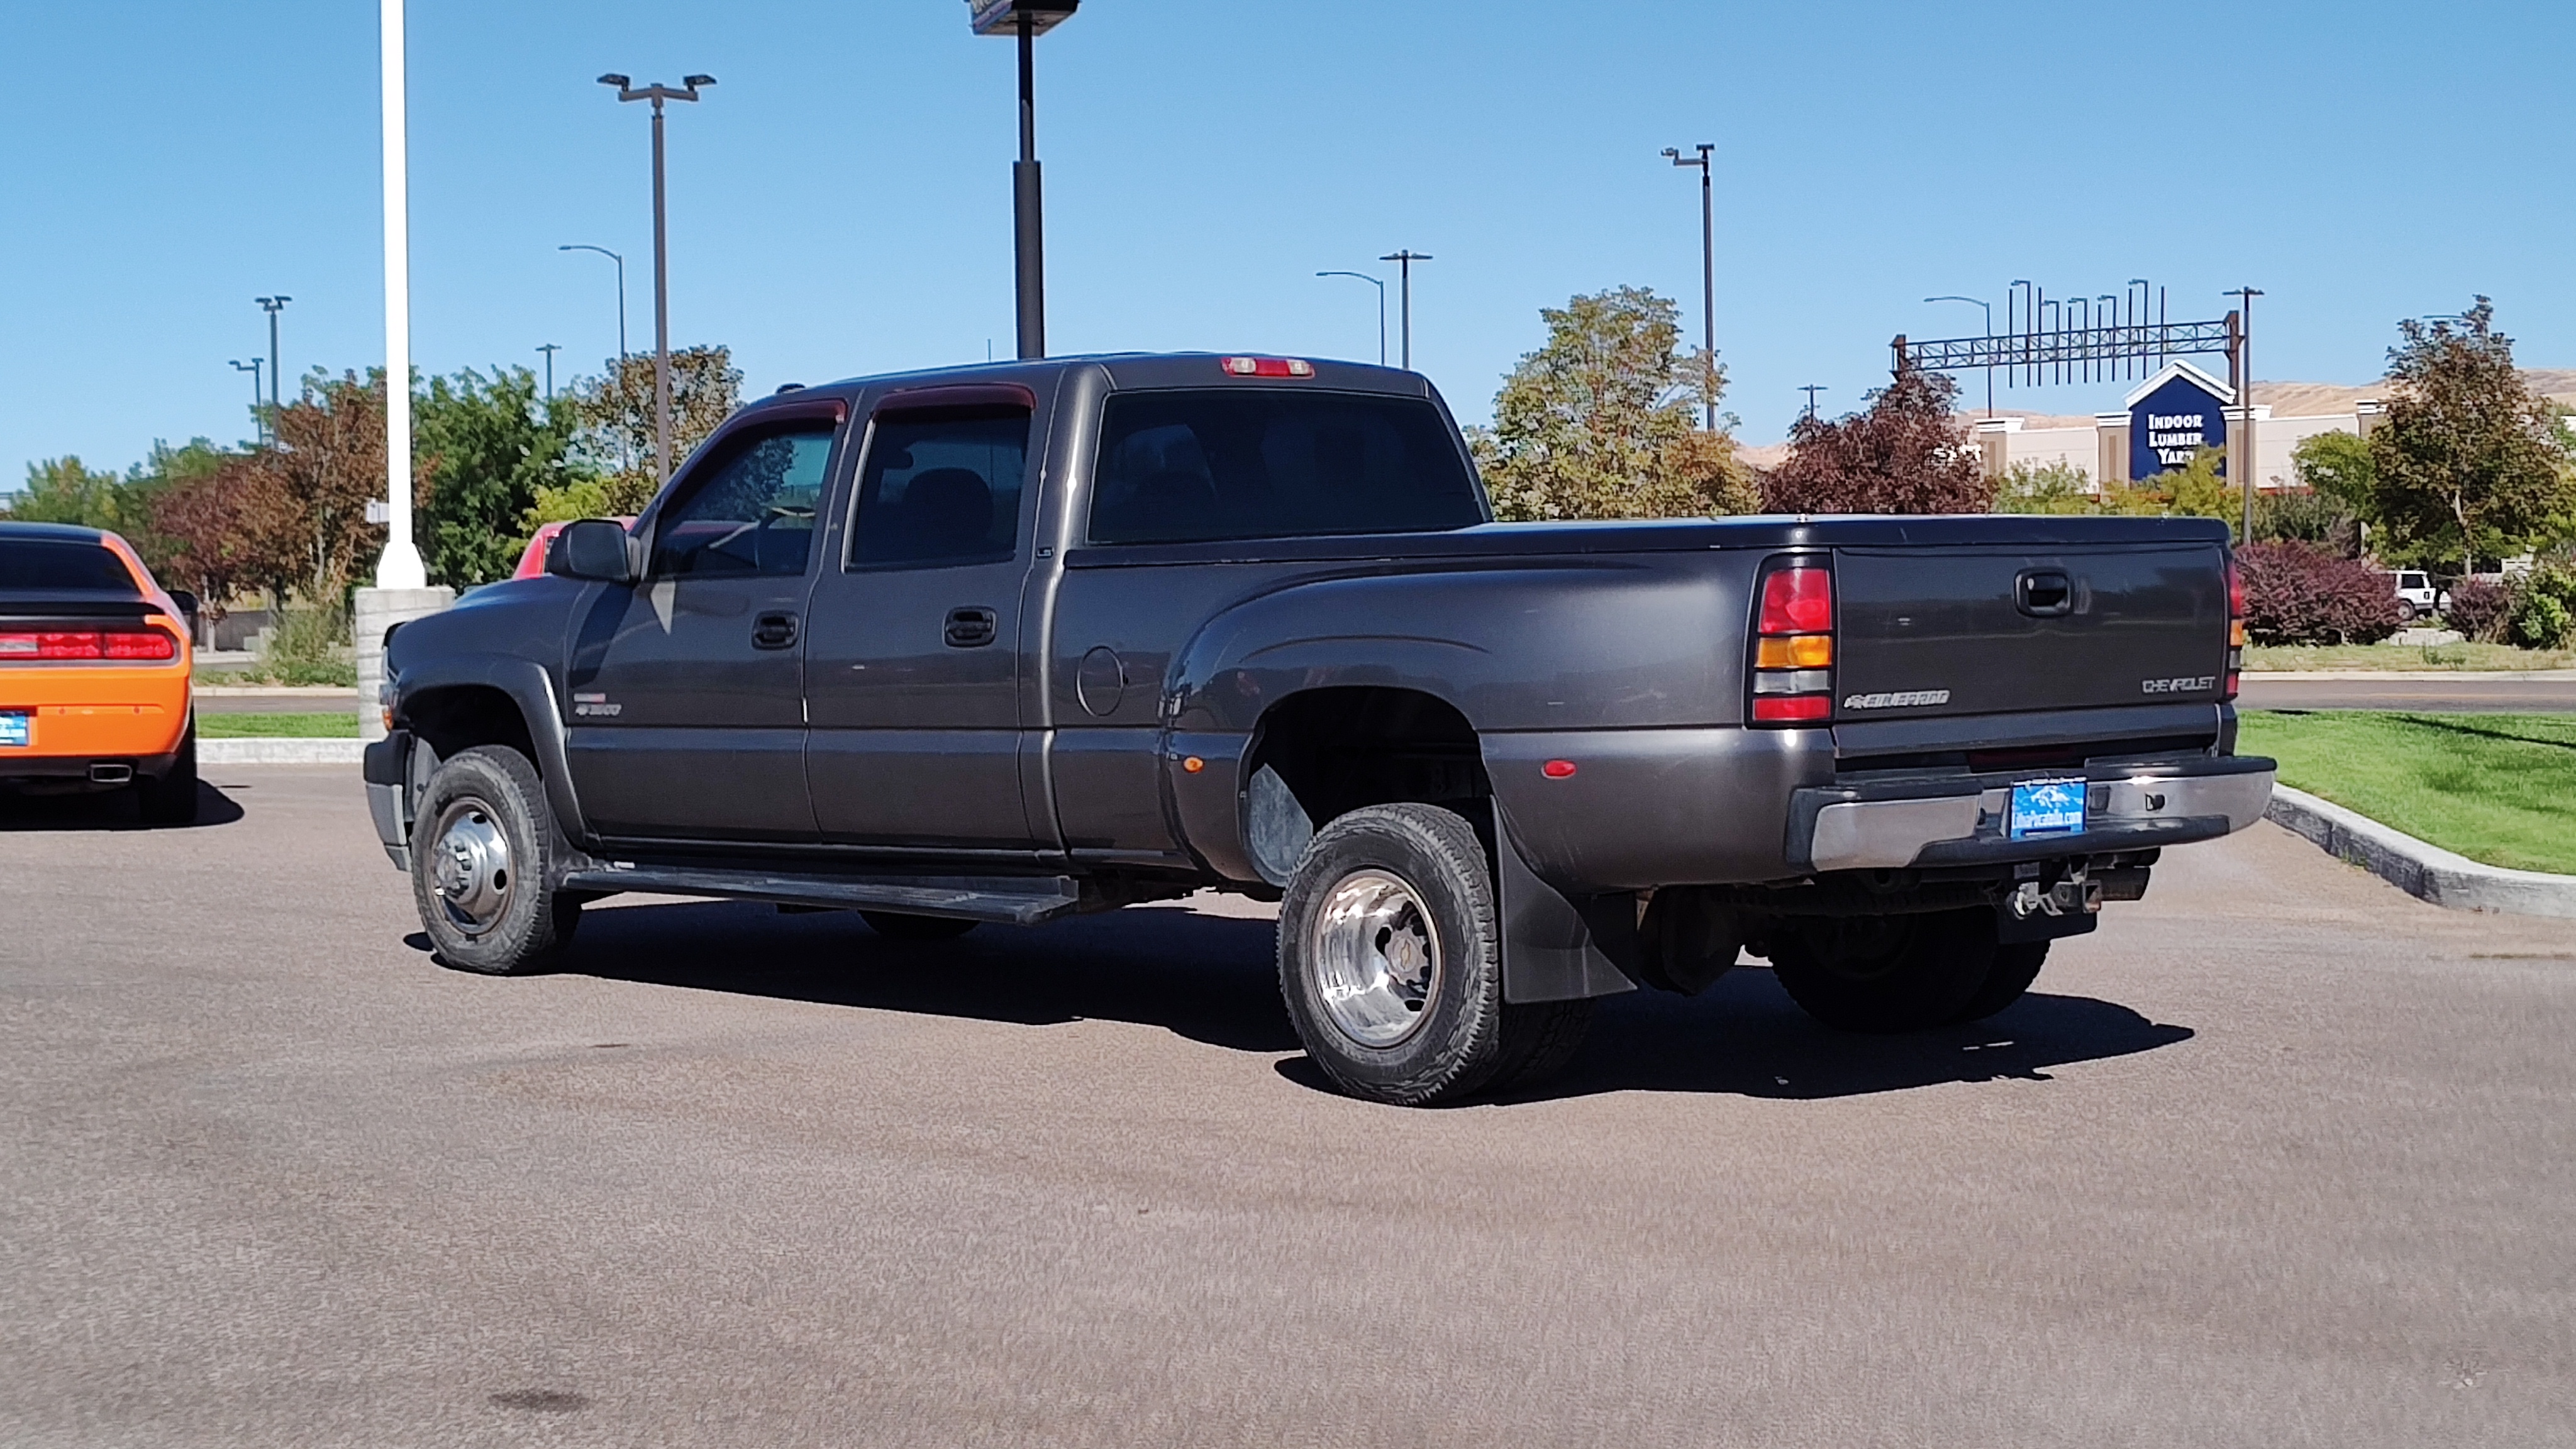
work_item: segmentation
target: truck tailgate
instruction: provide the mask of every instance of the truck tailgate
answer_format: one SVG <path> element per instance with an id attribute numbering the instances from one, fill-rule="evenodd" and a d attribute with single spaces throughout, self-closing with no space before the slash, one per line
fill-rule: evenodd
<path id="1" fill-rule="evenodd" d="M 2223 695 L 2229 619 L 2223 550 L 2213 543 L 2051 547 L 1843 548 L 1835 551 L 1836 634 L 1835 715 L 1838 719 L 1917 718 L 2219 700 Z"/>

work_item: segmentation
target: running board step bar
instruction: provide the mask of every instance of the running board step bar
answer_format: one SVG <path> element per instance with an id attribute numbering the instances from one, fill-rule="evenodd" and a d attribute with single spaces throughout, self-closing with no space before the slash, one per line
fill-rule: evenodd
<path id="1" fill-rule="evenodd" d="M 1076 910 L 1082 905 L 1078 882 L 1070 877 L 892 877 L 858 878 L 647 865 L 599 867 L 572 871 L 562 880 L 561 889 L 609 892 L 637 892 L 748 900 L 833 909 L 866 909 L 1029 926 Z"/>

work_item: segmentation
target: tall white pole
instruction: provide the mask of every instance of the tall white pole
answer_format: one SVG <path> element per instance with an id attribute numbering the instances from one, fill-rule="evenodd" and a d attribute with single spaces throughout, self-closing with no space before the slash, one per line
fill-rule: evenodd
<path id="1" fill-rule="evenodd" d="M 407 198 L 404 0 L 381 0 L 381 45 L 387 429 L 387 519 L 390 529 L 374 582 L 379 589 L 416 589 L 426 586 L 425 566 L 414 541 L 409 379 Z"/>

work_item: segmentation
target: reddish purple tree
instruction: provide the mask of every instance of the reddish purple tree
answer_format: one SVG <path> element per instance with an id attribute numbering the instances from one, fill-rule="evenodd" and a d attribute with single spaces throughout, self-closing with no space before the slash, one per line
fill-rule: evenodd
<path id="1" fill-rule="evenodd" d="M 1956 381 L 1945 375 L 1907 367 L 1887 387 L 1870 393 L 1866 410 L 1835 421 L 1806 416 L 1791 429 L 1789 457 L 1762 481 L 1765 510 L 1786 513 L 1978 513 L 1988 511 L 1995 493 L 1971 441 L 1955 414 Z"/>

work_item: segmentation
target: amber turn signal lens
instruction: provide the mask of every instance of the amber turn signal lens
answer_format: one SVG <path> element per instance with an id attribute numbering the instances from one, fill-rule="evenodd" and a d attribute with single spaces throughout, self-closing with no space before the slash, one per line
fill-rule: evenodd
<path id="1" fill-rule="evenodd" d="M 1832 635 L 1807 635 L 1782 638 L 1762 638 L 1757 643 L 1757 667 L 1767 669 L 1798 669 L 1827 667 L 1832 663 L 1833 639 Z"/>
<path id="2" fill-rule="evenodd" d="M 1191 756 L 1185 758 L 1182 762 L 1182 767 L 1185 772 L 1195 774 L 1203 771 L 1206 763 L 1202 757 Z"/>
<path id="3" fill-rule="evenodd" d="M 2247 630 L 2243 620 L 2239 619 L 2231 622 L 2229 643 L 2231 648 L 2243 648 L 2247 642 Z"/>

